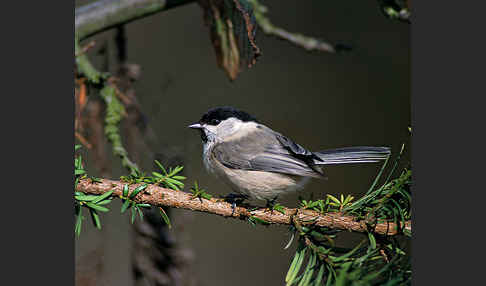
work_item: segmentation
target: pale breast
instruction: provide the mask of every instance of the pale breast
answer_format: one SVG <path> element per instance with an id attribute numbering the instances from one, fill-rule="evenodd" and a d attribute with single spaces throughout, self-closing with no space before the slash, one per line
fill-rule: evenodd
<path id="1" fill-rule="evenodd" d="M 233 191 L 239 193 L 246 195 L 252 198 L 263 200 L 271 200 L 283 194 L 299 190 L 311 179 L 306 177 L 274 172 L 250 170 L 231 168 L 225 166 L 217 160 L 213 152 L 214 143 L 208 142 L 204 144 L 203 153 L 203 160 L 205 168 L 211 173 L 215 174 L 218 178 L 230 186 Z"/>
<path id="2" fill-rule="evenodd" d="M 211 155 L 210 157 L 211 148 L 211 144 L 206 143 L 206 144 L 203 145 L 203 152 L 202 156 L 203 160 L 203 163 L 205 167 L 208 172 L 213 173 L 213 169 L 212 162 L 213 159 Z"/>
<path id="3" fill-rule="evenodd" d="M 272 200 L 281 195 L 301 189 L 310 178 L 306 177 L 291 176 L 284 174 L 259 171 L 249 171 L 245 170 L 229 169 L 226 173 L 227 179 L 231 184 L 236 186 L 240 192 L 254 198 L 262 200 Z"/>
<path id="4" fill-rule="evenodd" d="M 208 170 L 213 173 L 224 182 L 231 187 L 232 191 L 239 193 L 261 200 L 271 200 L 278 196 L 291 192 L 299 190 L 308 182 L 310 178 L 306 177 L 293 176 L 284 174 L 260 171 L 253 171 L 228 168 L 220 163 L 211 156 L 205 156 L 205 165 Z"/>

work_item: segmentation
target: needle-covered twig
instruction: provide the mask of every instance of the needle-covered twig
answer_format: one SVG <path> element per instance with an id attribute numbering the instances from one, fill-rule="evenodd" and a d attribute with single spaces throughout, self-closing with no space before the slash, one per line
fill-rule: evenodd
<path id="1" fill-rule="evenodd" d="M 233 210 L 232 205 L 221 199 L 213 198 L 209 199 L 194 200 L 193 194 L 180 191 L 176 191 L 152 185 L 148 185 L 146 189 L 135 197 L 133 200 L 139 203 L 146 203 L 155 206 L 165 206 L 174 208 L 178 208 L 215 214 L 226 217 L 231 217 L 243 219 L 256 218 L 269 224 L 280 224 L 289 225 L 293 224 L 293 220 L 298 222 L 302 225 L 313 225 L 335 229 L 347 230 L 357 232 L 372 232 L 384 235 L 395 235 L 400 233 L 395 223 L 391 222 L 380 223 L 371 225 L 365 221 L 359 221 L 354 217 L 335 212 L 323 213 L 308 209 L 282 208 L 282 212 L 278 211 L 271 212 L 264 208 L 253 209 L 238 206 Z M 125 182 L 105 179 L 94 182 L 91 179 L 87 178 L 79 181 L 76 191 L 97 195 L 113 190 L 113 196 L 121 196 Z M 407 230 L 411 232 L 411 222 L 407 221 L 404 226 Z M 130 192 L 141 185 L 133 183 L 130 187 Z"/>

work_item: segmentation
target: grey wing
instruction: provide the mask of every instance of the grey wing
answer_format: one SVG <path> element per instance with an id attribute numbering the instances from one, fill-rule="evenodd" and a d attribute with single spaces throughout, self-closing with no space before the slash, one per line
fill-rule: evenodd
<path id="1" fill-rule="evenodd" d="M 305 152 L 311 153 L 289 139 L 265 126 L 261 125 L 253 130 L 245 137 L 234 139 L 230 142 L 219 143 L 214 147 L 213 152 L 214 156 L 224 165 L 229 168 L 249 170 L 274 172 L 300 176 L 323 177 L 322 171 L 308 163 L 305 159 Z M 289 147 L 281 143 L 284 137 L 286 142 L 302 153 L 297 155 Z"/>

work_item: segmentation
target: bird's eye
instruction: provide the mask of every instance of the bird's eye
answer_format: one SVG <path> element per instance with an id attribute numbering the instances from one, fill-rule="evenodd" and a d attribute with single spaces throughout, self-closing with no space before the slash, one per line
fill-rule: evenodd
<path id="1" fill-rule="evenodd" d="M 216 119 L 212 119 L 210 122 L 211 125 L 218 125 L 220 122 L 220 120 Z"/>

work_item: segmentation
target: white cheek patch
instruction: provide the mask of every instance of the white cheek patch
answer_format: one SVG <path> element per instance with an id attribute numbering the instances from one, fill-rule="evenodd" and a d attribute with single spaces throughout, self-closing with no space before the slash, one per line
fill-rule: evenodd
<path id="1" fill-rule="evenodd" d="M 204 128 L 211 133 L 215 134 L 218 132 L 216 132 L 217 130 L 217 126 L 208 125 L 204 125 Z"/>
<path id="2" fill-rule="evenodd" d="M 235 118 L 230 118 L 225 120 L 224 120 L 219 124 L 215 126 L 216 125 L 205 124 L 204 127 L 207 136 L 214 139 L 218 139 L 221 140 L 234 133 L 240 129 L 241 121 Z"/>
<path id="3" fill-rule="evenodd" d="M 258 124 L 254 122 L 244 122 L 238 119 L 234 118 L 231 118 L 224 120 L 216 126 L 208 124 L 204 125 L 205 131 L 207 136 L 210 141 L 222 141 L 233 140 L 238 139 L 247 135 L 248 134 L 253 132 Z"/>
<path id="4" fill-rule="evenodd" d="M 215 126 L 205 125 L 204 126 L 203 125 L 204 129 L 203 128 L 206 138 L 207 142 L 213 142 L 217 141 L 216 129 Z"/>

